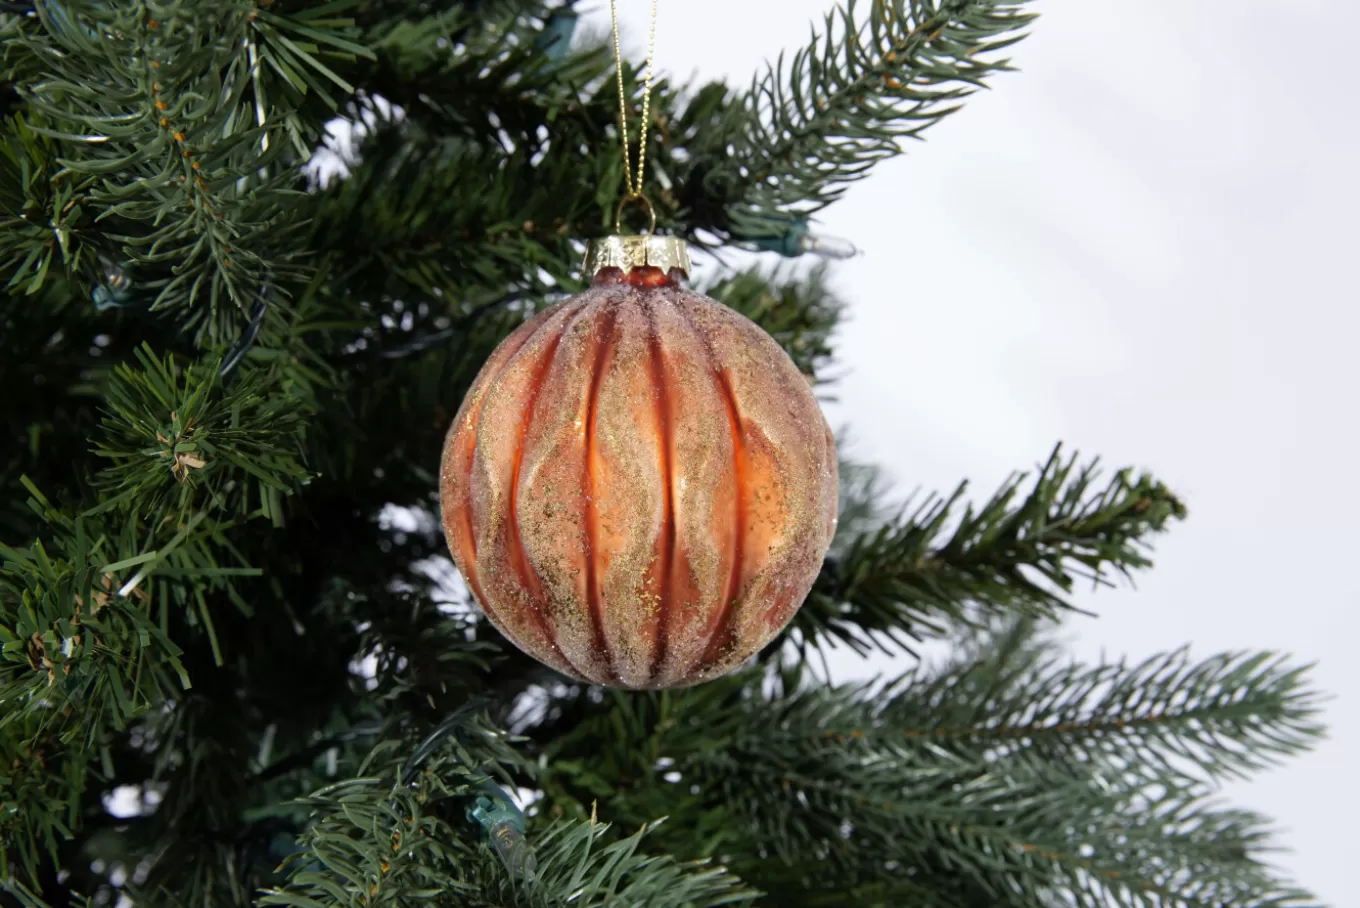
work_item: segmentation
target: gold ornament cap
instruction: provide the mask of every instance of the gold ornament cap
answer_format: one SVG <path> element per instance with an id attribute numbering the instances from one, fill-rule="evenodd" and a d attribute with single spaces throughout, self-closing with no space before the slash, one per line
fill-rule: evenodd
<path id="1" fill-rule="evenodd" d="M 688 278 L 691 268 L 687 242 L 680 237 L 648 235 L 626 236 L 613 235 L 589 241 L 586 252 L 583 267 L 586 277 L 592 278 L 604 269 L 619 268 L 626 274 L 634 269 L 647 266 L 654 267 L 667 274 L 677 268 Z"/>

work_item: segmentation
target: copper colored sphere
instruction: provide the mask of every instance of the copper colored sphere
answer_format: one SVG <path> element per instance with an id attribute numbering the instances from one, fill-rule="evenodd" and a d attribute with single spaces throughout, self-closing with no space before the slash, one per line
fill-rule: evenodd
<path id="1" fill-rule="evenodd" d="M 520 649 L 571 678 L 616 688 L 651 689 L 692 685 L 729 672 L 771 640 L 792 618 L 814 583 L 836 526 L 838 473 L 834 439 L 804 377 L 774 340 L 747 318 L 681 285 L 682 272 L 641 268 L 600 270 L 590 289 L 543 312 L 512 333 L 491 355 L 473 384 L 446 439 L 441 470 L 442 522 L 454 559 L 489 620 Z"/>

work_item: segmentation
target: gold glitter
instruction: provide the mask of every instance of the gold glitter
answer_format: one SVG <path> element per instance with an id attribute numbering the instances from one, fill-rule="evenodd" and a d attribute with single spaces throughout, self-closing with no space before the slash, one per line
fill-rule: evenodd
<path id="1" fill-rule="evenodd" d="M 590 289 L 536 317 L 508 337 L 483 366 L 446 437 L 441 474 L 442 520 L 453 556 L 490 621 L 524 652 L 577 679 L 615 687 L 649 689 L 692 685 L 731 671 L 769 642 L 789 622 L 812 586 L 835 530 L 838 480 L 834 441 L 807 383 L 781 348 L 755 324 L 720 303 L 671 283 L 643 288 L 606 275 Z"/>

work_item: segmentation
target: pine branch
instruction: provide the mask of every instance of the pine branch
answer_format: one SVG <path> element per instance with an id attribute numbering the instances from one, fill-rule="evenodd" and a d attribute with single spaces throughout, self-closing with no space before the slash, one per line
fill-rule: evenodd
<path id="1" fill-rule="evenodd" d="M 609 825 L 593 823 L 560 823 L 542 833 L 543 853 L 538 884 L 529 904 L 536 906 L 574 906 L 579 904 L 604 908 L 618 904 L 636 905 L 642 908 L 698 908 L 751 905 L 757 894 L 721 866 L 708 867 L 707 857 L 682 863 L 668 856 L 654 856 L 638 853 L 644 837 L 661 825 L 659 821 L 641 828 L 633 835 L 610 844 L 603 844 Z"/>
<path id="2" fill-rule="evenodd" d="M 0 602 L 4 663 L 0 667 L 0 701 L 21 706 L 10 715 L 46 714 L 48 723 L 66 724 L 68 737 L 83 734 L 93 741 L 104 724 L 122 725 L 158 701 L 189 685 L 179 657 L 181 652 L 152 618 L 152 596 L 145 578 L 157 568 L 168 575 L 229 574 L 232 570 L 195 562 L 203 555 L 192 542 L 201 541 L 206 527 L 200 513 L 178 528 L 150 527 L 150 544 L 138 555 L 118 561 L 108 556 L 123 549 L 140 550 L 142 525 L 129 522 L 119 535 L 87 518 L 71 519 L 55 512 L 36 489 L 32 490 L 35 507 L 41 509 L 56 531 L 50 539 L 20 550 L 0 544 Z M 59 708 L 70 706 L 89 726 L 61 722 Z"/>
<path id="3" fill-rule="evenodd" d="M 31 712 L 61 731 L 62 741 L 96 743 L 108 728 L 123 728 L 132 719 L 178 695 L 190 685 L 180 648 L 170 637 L 170 627 L 206 638 L 216 665 L 223 659 L 212 617 L 213 610 L 227 604 L 247 615 L 252 609 L 233 584 L 260 571 L 247 565 L 227 535 L 232 523 L 211 518 L 206 510 L 189 510 L 177 517 L 160 510 L 154 515 L 91 513 L 74 517 L 55 506 L 26 480 L 32 509 L 47 523 L 46 538 L 21 548 L 0 544 L 0 632 L 4 661 L 0 665 L 0 700 L 22 706 L 14 715 Z"/>
<path id="4" fill-rule="evenodd" d="M 1202 766 L 1211 778 L 1224 766 L 1258 767 L 1262 760 L 1240 761 L 1239 753 L 1272 738 L 1273 753 L 1296 753 L 1316 737 L 1314 695 L 1302 688 L 1300 670 L 1277 669 L 1244 679 L 1238 665 L 1213 658 L 1167 680 L 1150 698 L 1180 704 L 1153 736 L 1091 732 L 1092 722 L 1074 722 L 1068 703 L 1087 692 L 1082 676 L 1050 673 L 1051 652 L 1034 641 L 1004 634 L 972 649 L 967 666 L 932 679 L 917 671 L 887 686 L 776 688 L 771 696 L 757 696 L 765 677 L 755 672 L 681 692 L 611 697 L 579 718 L 548 747 L 541 784 L 550 801 L 574 814 L 595 797 L 607 816 L 634 823 L 640 813 L 663 812 L 697 824 L 664 843 L 679 856 L 703 846 L 781 904 L 816 893 L 815 904 L 860 904 L 876 893 L 888 903 L 937 874 L 966 878 L 986 890 L 991 903 L 1040 906 L 1060 892 L 1083 905 L 1182 906 L 1296 905 L 1307 894 L 1281 883 L 1259 861 L 1266 831 L 1255 816 L 1213 809 L 1204 784 L 1147 753 L 1214 752 Z M 1146 669 L 1114 666 L 1106 672 L 1116 692 L 1146 683 Z M 1239 683 L 1244 692 L 1223 700 L 1205 691 Z M 980 717 L 981 729 L 951 727 L 963 715 Z"/>
<path id="5" fill-rule="evenodd" d="M 180 523 L 129 521 L 115 524 L 98 517 L 70 517 L 60 513 L 34 487 L 30 504 L 50 524 L 47 539 L 20 549 L 0 543 L 0 702 L 7 704 L 0 731 L 7 747 L 22 749 L 52 776 L 60 766 L 74 774 L 59 782 L 61 793 L 48 789 L 38 796 L 22 776 L 9 778 L 2 800 L 21 809 L 23 837 L 0 839 L 5 862 L 17 855 L 24 872 L 32 876 L 57 842 L 78 832 L 84 809 L 80 799 L 91 758 L 98 754 L 108 775 L 108 737 L 190 688 L 183 651 L 168 634 L 169 618 L 200 628 L 216 644 L 208 597 L 215 592 L 232 598 L 227 579 L 251 573 L 245 567 L 224 567 L 217 562 L 208 543 L 224 529 L 198 512 Z M 139 553 L 115 561 L 119 552 Z"/>
<path id="6" fill-rule="evenodd" d="M 600 906 L 622 904 L 671 908 L 749 904 L 752 894 L 721 869 L 640 854 L 637 848 L 651 826 L 626 839 L 609 842 L 609 826 L 592 822 L 560 823 L 529 834 L 537 869 L 518 880 L 481 844 L 472 824 L 455 825 L 443 818 L 451 813 L 440 805 L 468 801 L 485 775 L 467 754 L 435 756 L 410 789 L 394 786 L 401 761 L 390 744 L 378 747 L 363 776 L 325 788 L 307 800 L 314 818 L 302 841 L 304 850 L 289 860 L 289 884 L 268 892 L 261 904 L 285 906 L 347 905 L 364 908 L 456 893 L 485 900 L 506 899 L 528 906 Z"/>
<path id="7" fill-rule="evenodd" d="M 483 4 L 460 3 L 432 11 L 418 4 L 400 4 L 408 8 L 394 15 L 368 14 L 361 18 L 366 43 L 376 53 L 373 64 L 355 72 L 354 79 L 369 95 L 380 97 L 444 135 L 463 137 L 482 145 L 542 143 L 541 131 L 548 130 L 547 142 L 563 139 L 583 125 L 582 116 L 591 116 L 578 102 L 577 88 L 605 76 L 612 62 L 602 46 L 571 55 L 544 54 L 541 39 L 559 6 L 533 0 L 502 0 Z"/>
<path id="8" fill-rule="evenodd" d="M 50 273 L 94 273 L 96 250 L 78 240 L 87 221 L 87 211 L 80 203 L 95 190 L 97 178 L 91 174 L 80 175 L 63 172 L 58 157 L 58 141 L 42 131 L 25 115 L 16 115 L 0 125 L 0 239 L 0 273 L 9 275 L 5 290 L 33 295 L 41 291 Z"/>
<path id="9" fill-rule="evenodd" d="M 532 147 L 511 152 L 426 135 L 410 124 L 378 126 L 365 140 L 349 176 L 314 196 L 313 247 L 334 257 L 344 268 L 337 276 L 357 298 L 373 302 L 389 297 L 409 301 L 438 300 L 475 305 L 515 289 L 537 294 L 560 285 L 577 286 L 578 254 L 567 225 L 598 216 L 594 198 L 598 189 L 589 162 L 560 150 L 534 161 Z M 366 225 L 361 235 L 347 229 L 356 220 Z M 539 276 L 540 269 L 551 277 L 546 285 Z"/>
<path id="10" fill-rule="evenodd" d="M 992 56 L 1020 40 L 1035 15 L 1023 12 L 1024 0 L 873 0 L 865 17 L 858 18 L 852 0 L 827 16 L 822 30 L 784 66 L 782 58 L 754 82 L 738 115 L 743 125 L 729 164 L 708 179 L 735 192 L 741 203 L 731 211 L 734 232 L 748 238 L 768 234 L 771 216 L 815 213 L 841 196 L 849 184 L 866 176 L 875 163 L 900 153 L 900 139 L 913 138 L 960 107 L 959 103 L 995 74 L 1010 70 L 1009 62 Z"/>
<path id="11" fill-rule="evenodd" d="M 478 640 L 469 617 L 446 614 L 421 595 L 360 588 L 338 580 L 322 602 L 302 614 L 306 631 L 240 620 L 219 628 L 224 646 L 240 652 L 243 632 L 259 652 L 288 652 L 288 659 L 241 670 L 239 661 L 210 673 L 168 711 L 153 716 L 134 732 L 134 738 L 157 741 L 155 766 L 147 766 L 124 751 L 115 752 L 118 784 L 151 786 L 159 794 L 156 808 L 135 829 L 123 831 L 118 842 L 126 864 L 144 862 L 145 889 L 177 895 L 185 905 L 251 904 L 245 894 L 283 882 L 273 871 L 283 857 L 296 851 L 292 841 L 307 825 L 307 809 L 292 802 L 308 791 L 358 773 L 376 734 L 413 742 L 475 695 L 510 680 L 500 641 Z M 490 755 L 510 767 L 520 758 L 493 737 L 472 748 L 475 757 L 459 758 L 473 766 Z M 209 661 L 192 652 L 191 667 Z"/>
<path id="12" fill-rule="evenodd" d="M 81 797 L 86 786 L 90 755 L 82 749 L 63 747 L 38 716 L 28 714 L 11 717 L 0 727 L 0 802 L 0 892 L 7 880 L 33 880 L 40 865 L 47 861 L 55 862 L 60 843 L 70 838 L 79 821 Z"/>
<path id="13" fill-rule="evenodd" d="M 108 411 L 96 452 L 113 463 L 96 480 L 108 495 L 98 509 L 135 508 L 147 515 L 171 506 L 177 515 L 204 504 L 248 519 L 257 507 L 260 515 L 279 523 L 283 518 L 282 499 L 309 478 L 301 463 L 301 434 L 306 411 L 267 370 L 245 368 L 235 381 L 222 388 L 220 361 L 178 363 L 171 357 L 156 357 L 148 346 L 136 352 L 140 368 L 120 365 L 105 391 Z"/>
<path id="14" fill-rule="evenodd" d="M 456 4 L 447 9 L 408 11 L 408 18 L 364 16 L 365 42 L 375 50 L 374 64 L 354 70 L 364 94 L 357 162 L 316 198 L 314 246 L 338 252 L 357 293 L 372 300 L 385 295 L 410 302 L 437 297 L 474 306 L 512 290 L 534 294 L 558 285 L 578 287 L 579 248 L 572 241 L 599 231 L 605 215 L 599 198 L 618 184 L 616 154 L 582 154 L 582 147 L 602 148 L 614 115 L 610 93 L 599 88 L 609 63 L 603 53 L 591 52 L 558 59 L 543 55 L 538 44 L 548 12 L 544 3 L 507 0 L 498 3 Z M 345 227 L 358 216 L 370 227 L 358 238 Z M 361 284 L 371 273 L 387 276 L 379 286 Z M 584 98 L 585 82 L 595 82 L 598 98 Z M 544 272 L 550 277 L 546 286 L 536 277 Z M 432 212 L 439 199 L 451 203 Z"/>
<path id="15" fill-rule="evenodd" d="M 920 675 L 910 674 L 899 683 L 912 686 L 912 697 L 895 698 L 884 716 L 945 746 L 975 747 L 997 758 L 1018 758 L 1077 763 L 1106 758 L 1170 777 L 1197 770 L 1209 779 L 1242 778 L 1307 749 L 1322 731 L 1315 721 L 1321 707 L 1315 694 L 1304 685 L 1307 667 L 1291 668 L 1276 654 L 1225 653 L 1191 663 L 1187 647 L 1133 664 L 1123 661 L 1085 667 L 1053 654 L 1049 647 L 1029 640 L 1029 622 L 1021 622 L 1011 631 L 969 648 L 956 663 L 926 683 Z"/>
<path id="16" fill-rule="evenodd" d="M 348 39 L 344 19 L 317 20 L 313 10 L 285 19 L 241 0 L 173 8 L 109 4 L 92 0 L 68 0 L 35 5 L 37 16 L 24 18 L 7 50 L 7 72 L 19 77 L 30 123 L 10 135 L 11 160 L 19 153 L 41 161 L 57 211 L 55 248 L 37 227 L 10 234 L 0 256 L 21 263 L 11 281 L 31 293 L 40 287 L 58 252 L 67 271 L 93 284 L 96 253 L 117 261 L 137 260 L 137 285 L 155 294 L 155 310 L 174 312 L 203 339 L 218 341 L 235 336 L 261 285 L 278 295 L 284 281 L 302 274 L 294 261 L 303 250 L 288 201 L 296 195 L 294 165 L 311 154 L 310 141 L 337 103 L 326 85 L 352 90 L 322 62 L 322 57 L 368 54 Z M 29 222 L 41 212 L 31 204 L 44 193 L 30 178 L 21 219 Z"/>
<path id="17" fill-rule="evenodd" d="M 255 356 L 265 363 L 242 366 L 224 393 L 215 360 L 181 365 L 141 352 L 142 370 L 121 366 L 104 388 L 110 405 L 99 453 L 115 462 L 92 479 L 95 487 L 113 491 L 110 498 L 53 504 L 26 478 L 30 509 L 45 523 L 43 538 L 26 547 L 0 546 L 4 563 L 0 570 L 0 631 L 7 668 L 0 669 L 0 699 L 34 710 L 61 728 L 64 741 L 83 734 L 88 742 L 175 696 L 190 685 L 180 646 L 171 641 L 170 624 L 205 633 L 218 663 L 222 660 L 211 614 L 216 596 L 245 613 L 251 609 L 232 584 L 260 572 L 247 566 L 227 536 L 233 517 L 283 519 L 279 496 L 307 477 L 300 465 L 300 427 L 319 376 L 308 371 L 306 352 L 272 360 L 297 340 L 297 323 L 286 319 L 269 333 L 283 348 L 260 347 Z M 77 517 L 69 512 L 71 505 L 96 505 Z"/>
<path id="18" fill-rule="evenodd" d="M 820 640 L 844 643 L 863 655 L 875 647 L 888 651 L 884 638 L 910 651 L 911 641 L 945 635 L 958 623 L 977 625 L 997 615 L 1052 617 L 1074 608 L 1068 598 L 1078 578 L 1109 586 L 1111 573 L 1129 576 L 1133 570 L 1148 567 L 1148 537 L 1164 530 L 1170 520 L 1183 518 L 1186 510 L 1177 497 L 1151 476 L 1120 470 L 1101 491 L 1093 492 L 1099 462 L 1078 468 L 1076 455 L 1064 461 L 1059 446 L 1039 470 L 1030 493 L 1016 503 L 1023 475 L 1014 476 L 976 512 L 970 504 L 950 531 L 949 527 L 966 485 L 944 500 L 931 495 L 908 515 L 909 501 L 899 517 L 874 530 L 838 540 L 812 591 L 790 628 L 802 636 L 801 649 Z"/>

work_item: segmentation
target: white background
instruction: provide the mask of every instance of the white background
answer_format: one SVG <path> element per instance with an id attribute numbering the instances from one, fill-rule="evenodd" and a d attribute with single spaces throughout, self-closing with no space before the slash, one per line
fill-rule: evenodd
<path id="1" fill-rule="evenodd" d="M 1315 752 L 1223 792 L 1228 800 L 1276 817 L 1287 852 L 1274 860 L 1330 905 L 1356 904 L 1343 894 L 1360 837 L 1355 831 L 1357 759 L 1357 574 L 1355 393 L 1360 373 L 1352 358 L 1360 323 L 1354 266 L 1360 193 L 1360 101 L 1352 62 L 1360 5 L 1344 0 L 1038 0 L 1034 36 L 1009 51 L 1022 72 L 1004 76 L 825 213 L 823 231 L 852 239 L 867 254 L 836 269 L 836 286 L 853 305 L 836 349 L 847 371 L 828 418 L 854 432 L 854 458 L 884 464 L 904 492 L 918 486 L 950 491 L 964 477 L 984 497 L 1012 470 L 1030 468 L 1059 440 L 1112 466 L 1149 467 L 1188 502 L 1191 517 L 1157 545 L 1157 566 L 1132 589 L 1081 597 L 1100 617 L 1069 622 L 1077 654 L 1094 660 L 1103 651 L 1141 657 L 1189 642 L 1198 656 L 1229 649 L 1277 649 L 1319 664 L 1314 681 L 1335 696 L 1326 715 L 1332 734 Z M 781 50 L 799 47 L 832 0 L 661 0 L 657 64 L 675 79 L 725 77 L 742 85 Z M 636 60 L 644 55 L 648 0 L 619 0 L 626 42 Z M 901 667 L 848 659 L 837 666 L 846 678 Z M 585 28 L 605 28 L 609 4 L 594 0 Z"/>

